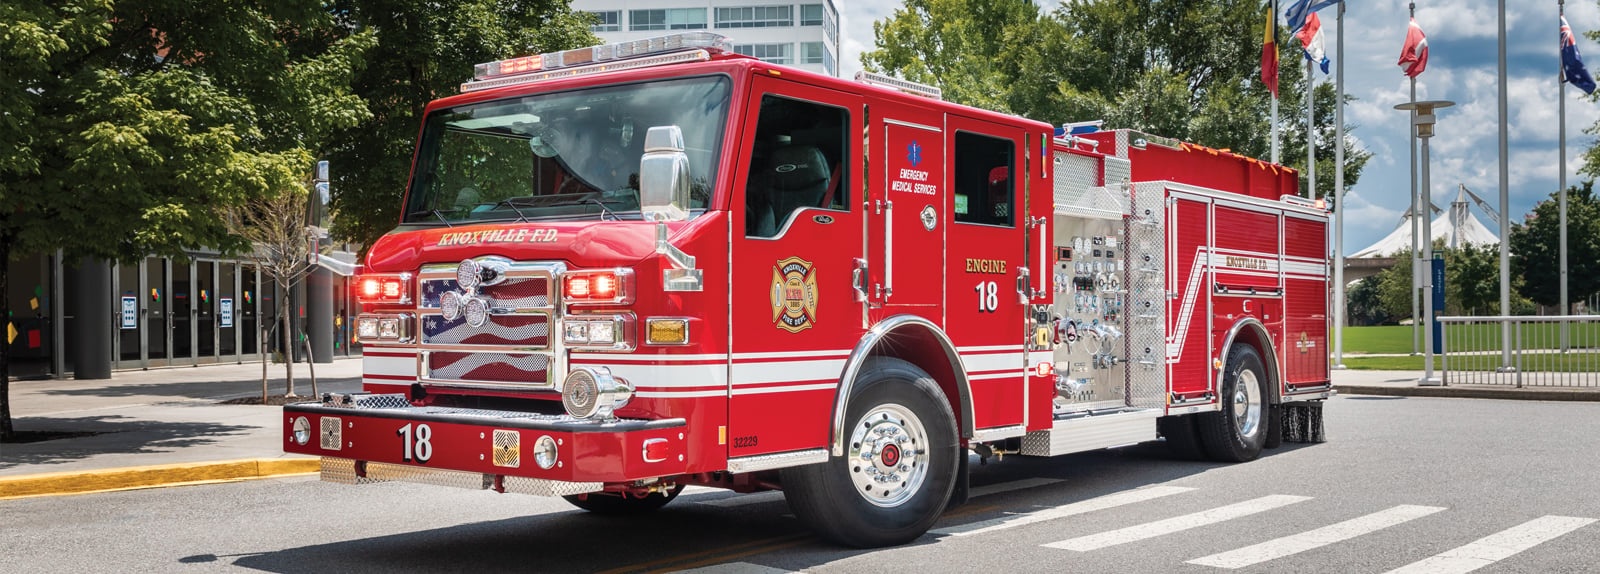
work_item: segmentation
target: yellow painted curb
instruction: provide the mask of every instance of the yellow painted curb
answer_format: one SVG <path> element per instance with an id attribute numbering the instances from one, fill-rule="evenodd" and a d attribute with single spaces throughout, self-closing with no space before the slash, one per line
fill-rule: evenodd
<path id="1" fill-rule="evenodd" d="M 319 472 L 319 458 L 273 458 L 194 463 L 187 463 L 69 472 L 0 477 L 0 500 L 31 497 L 98 492 L 273 477 Z"/>

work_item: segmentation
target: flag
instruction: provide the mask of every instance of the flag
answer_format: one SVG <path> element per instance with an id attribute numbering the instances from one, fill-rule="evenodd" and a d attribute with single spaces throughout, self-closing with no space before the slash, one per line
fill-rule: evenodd
<path id="1" fill-rule="evenodd" d="M 1560 30 L 1561 55 L 1563 74 L 1566 81 L 1592 95 L 1596 89 L 1596 82 L 1584 66 L 1573 34 L 1564 16 L 1562 16 Z"/>
<path id="2" fill-rule="evenodd" d="M 1314 12 L 1307 15 L 1304 25 L 1296 35 L 1300 40 L 1307 60 L 1318 64 L 1325 74 L 1329 72 L 1330 60 L 1325 56 L 1324 37 L 1320 24 L 1320 19 Z"/>
<path id="3" fill-rule="evenodd" d="M 1425 70 L 1428 59 L 1428 44 L 1425 35 L 1413 17 L 1410 21 L 1405 42 L 1398 63 L 1406 76 L 1414 78 Z"/>
<path id="4" fill-rule="evenodd" d="M 1276 6 L 1275 2 L 1269 3 L 1265 26 L 1261 64 L 1261 78 L 1275 99 L 1278 94 L 1278 68 L 1279 56 L 1276 37 Z"/>
<path id="5" fill-rule="evenodd" d="M 1287 27 L 1292 33 L 1297 33 L 1304 27 L 1309 16 L 1319 10 L 1342 2 L 1342 0 L 1295 0 L 1284 11 Z"/>

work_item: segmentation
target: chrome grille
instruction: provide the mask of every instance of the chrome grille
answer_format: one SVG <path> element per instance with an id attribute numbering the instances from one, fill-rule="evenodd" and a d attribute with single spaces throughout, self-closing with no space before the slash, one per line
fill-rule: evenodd
<path id="1" fill-rule="evenodd" d="M 524 313 L 526 314 L 492 315 L 484 326 L 474 328 L 467 325 L 465 318 L 459 317 L 452 322 L 437 314 L 428 315 L 422 322 L 422 340 L 425 345 L 464 345 L 515 346 L 529 348 L 543 348 L 549 346 L 549 315 L 541 313 Z"/>
<path id="2" fill-rule="evenodd" d="M 544 354 L 447 351 L 429 351 L 425 363 L 427 379 L 438 380 L 454 380 L 468 382 L 536 385 L 542 387 L 548 386 L 550 357 Z"/>

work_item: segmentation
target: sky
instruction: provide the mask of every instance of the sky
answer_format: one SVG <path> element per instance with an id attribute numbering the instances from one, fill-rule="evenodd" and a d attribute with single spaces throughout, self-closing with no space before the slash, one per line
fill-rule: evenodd
<path id="1" fill-rule="evenodd" d="M 1432 194 L 1435 205 L 1446 209 L 1462 183 L 1499 210 L 1497 46 L 1497 5 L 1492 0 L 1417 0 L 1416 19 L 1428 38 L 1431 53 L 1427 70 L 1416 79 L 1418 100 L 1445 99 L 1457 102 L 1457 106 L 1437 112 L 1436 136 L 1430 141 Z M 1399 0 L 1350 0 L 1345 12 L 1345 91 L 1357 99 L 1345 109 L 1346 123 L 1357 126 L 1350 134 L 1375 155 L 1346 197 L 1345 251 L 1350 254 L 1378 241 L 1396 228 L 1410 203 L 1410 164 L 1407 115 L 1392 108 L 1409 100 L 1409 83 L 1396 64 L 1407 29 L 1407 2 Z M 1506 0 L 1508 125 L 1510 218 L 1516 223 L 1558 188 L 1557 70 L 1559 66 L 1557 0 Z M 841 0 L 843 77 L 851 77 L 860 67 L 860 54 L 874 46 L 872 23 L 889 17 L 902 3 L 898 0 Z M 1597 139 L 1582 132 L 1600 120 L 1600 103 L 1584 100 L 1582 90 L 1567 86 L 1567 129 L 1568 185 L 1577 184 L 1582 152 Z M 1600 77 L 1600 45 L 1582 34 L 1600 27 L 1600 4 L 1595 0 L 1568 0 L 1566 12 L 1589 71 Z M 1329 58 L 1336 58 L 1336 9 L 1321 9 Z M 1304 115 L 1304 94 L 1283 94 L 1281 113 Z M 1490 230 L 1498 230 L 1498 223 L 1474 207 L 1473 212 Z M 1047 11 L 1056 8 L 1055 0 L 1038 1 Z M 1296 40 L 1281 49 L 1299 49 Z M 1243 40 L 1259 45 L 1260 37 Z"/>

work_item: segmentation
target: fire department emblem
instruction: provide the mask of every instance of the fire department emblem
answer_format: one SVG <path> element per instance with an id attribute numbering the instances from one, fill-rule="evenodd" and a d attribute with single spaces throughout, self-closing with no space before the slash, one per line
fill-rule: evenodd
<path id="1" fill-rule="evenodd" d="M 770 295 L 775 326 L 781 329 L 796 333 L 814 326 L 817 303 L 817 285 L 813 264 L 796 257 L 791 257 L 777 262 L 773 269 L 772 284 Z"/>

